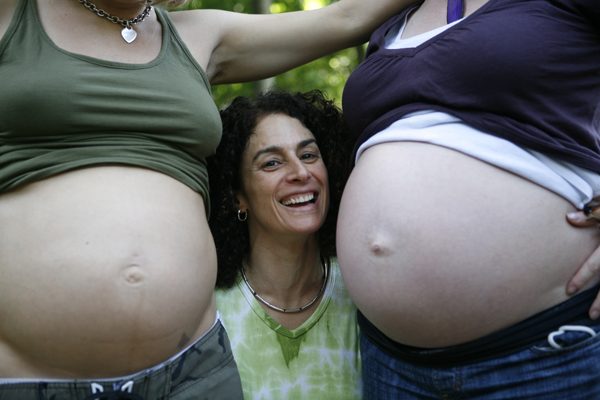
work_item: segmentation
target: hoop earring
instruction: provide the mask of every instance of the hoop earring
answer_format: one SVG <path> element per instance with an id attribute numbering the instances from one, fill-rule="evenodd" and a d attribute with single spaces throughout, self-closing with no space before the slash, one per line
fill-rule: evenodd
<path id="1" fill-rule="evenodd" d="M 247 211 L 243 211 L 239 209 L 238 209 L 237 213 L 237 217 L 238 221 L 243 222 L 247 221 L 248 215 Z"/>

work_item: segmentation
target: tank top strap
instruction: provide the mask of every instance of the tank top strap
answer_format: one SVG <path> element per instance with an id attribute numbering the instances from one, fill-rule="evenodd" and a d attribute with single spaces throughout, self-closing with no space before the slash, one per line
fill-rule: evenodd
<path id="1" fill-rule="evenodd" d="M 464 14 L 464 0 L 447 0 L 447 23 L 449 24 L 462 18 Z"/>
<path id="2" fill-rule="evenodd" d="M 200 66 L 179 34 L 170 17 L 168 11 L 160 8 L 155 8 L 159 21 L 164 29 L 168 30 L 168 37 L 173 50 L 177 53 L 180 53 L 176 56 L 184 56 L 189 62 L 201 75 L 206 85 L 210 89 L 210 83 L 204 69 Z"/>

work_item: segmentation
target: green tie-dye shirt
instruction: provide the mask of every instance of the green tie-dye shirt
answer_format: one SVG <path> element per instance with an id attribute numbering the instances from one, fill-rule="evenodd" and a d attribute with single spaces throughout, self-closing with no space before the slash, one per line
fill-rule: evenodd
<path id="1" fill-rule="evenodd" d="M 344 286 L 337 261 L 332 259 L 330 279 L 320 304 L 311 317 L 296 329 L 290 330 L 282 326 L 267 314 L 240 279 L 232 289 L 217 291 L 217 307 L 228 334 L 241 377 L 245 400 L 304 400 L 311 399 L 348 400 L 361 398 L 360 363 L 356 310 Z"/>

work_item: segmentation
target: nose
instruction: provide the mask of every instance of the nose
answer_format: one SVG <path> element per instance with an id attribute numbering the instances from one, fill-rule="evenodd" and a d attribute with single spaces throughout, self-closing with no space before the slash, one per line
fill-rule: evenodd
<path id="1" fill-rule="evenodd" d="M 288 179 L 292 181 L 305 181 L 309 179 L 311 175 L 311 173 L 307 166 L 299 159 L 296 158 L 289 162 L 290 169 L 290 173 L 288 175 Z"/>

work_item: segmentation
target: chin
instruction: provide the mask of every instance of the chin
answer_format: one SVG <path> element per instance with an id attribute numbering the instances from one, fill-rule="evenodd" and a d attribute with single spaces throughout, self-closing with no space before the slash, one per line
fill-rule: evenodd
<path id="1" fill-rule="evenodd" d="M 308 223 L 303 223 L 289 224 L 290 232 L 301 234 L 310 235 L 316 234 L 323 225 L 323 221 L 319 220 L 314 222 Z"/>

